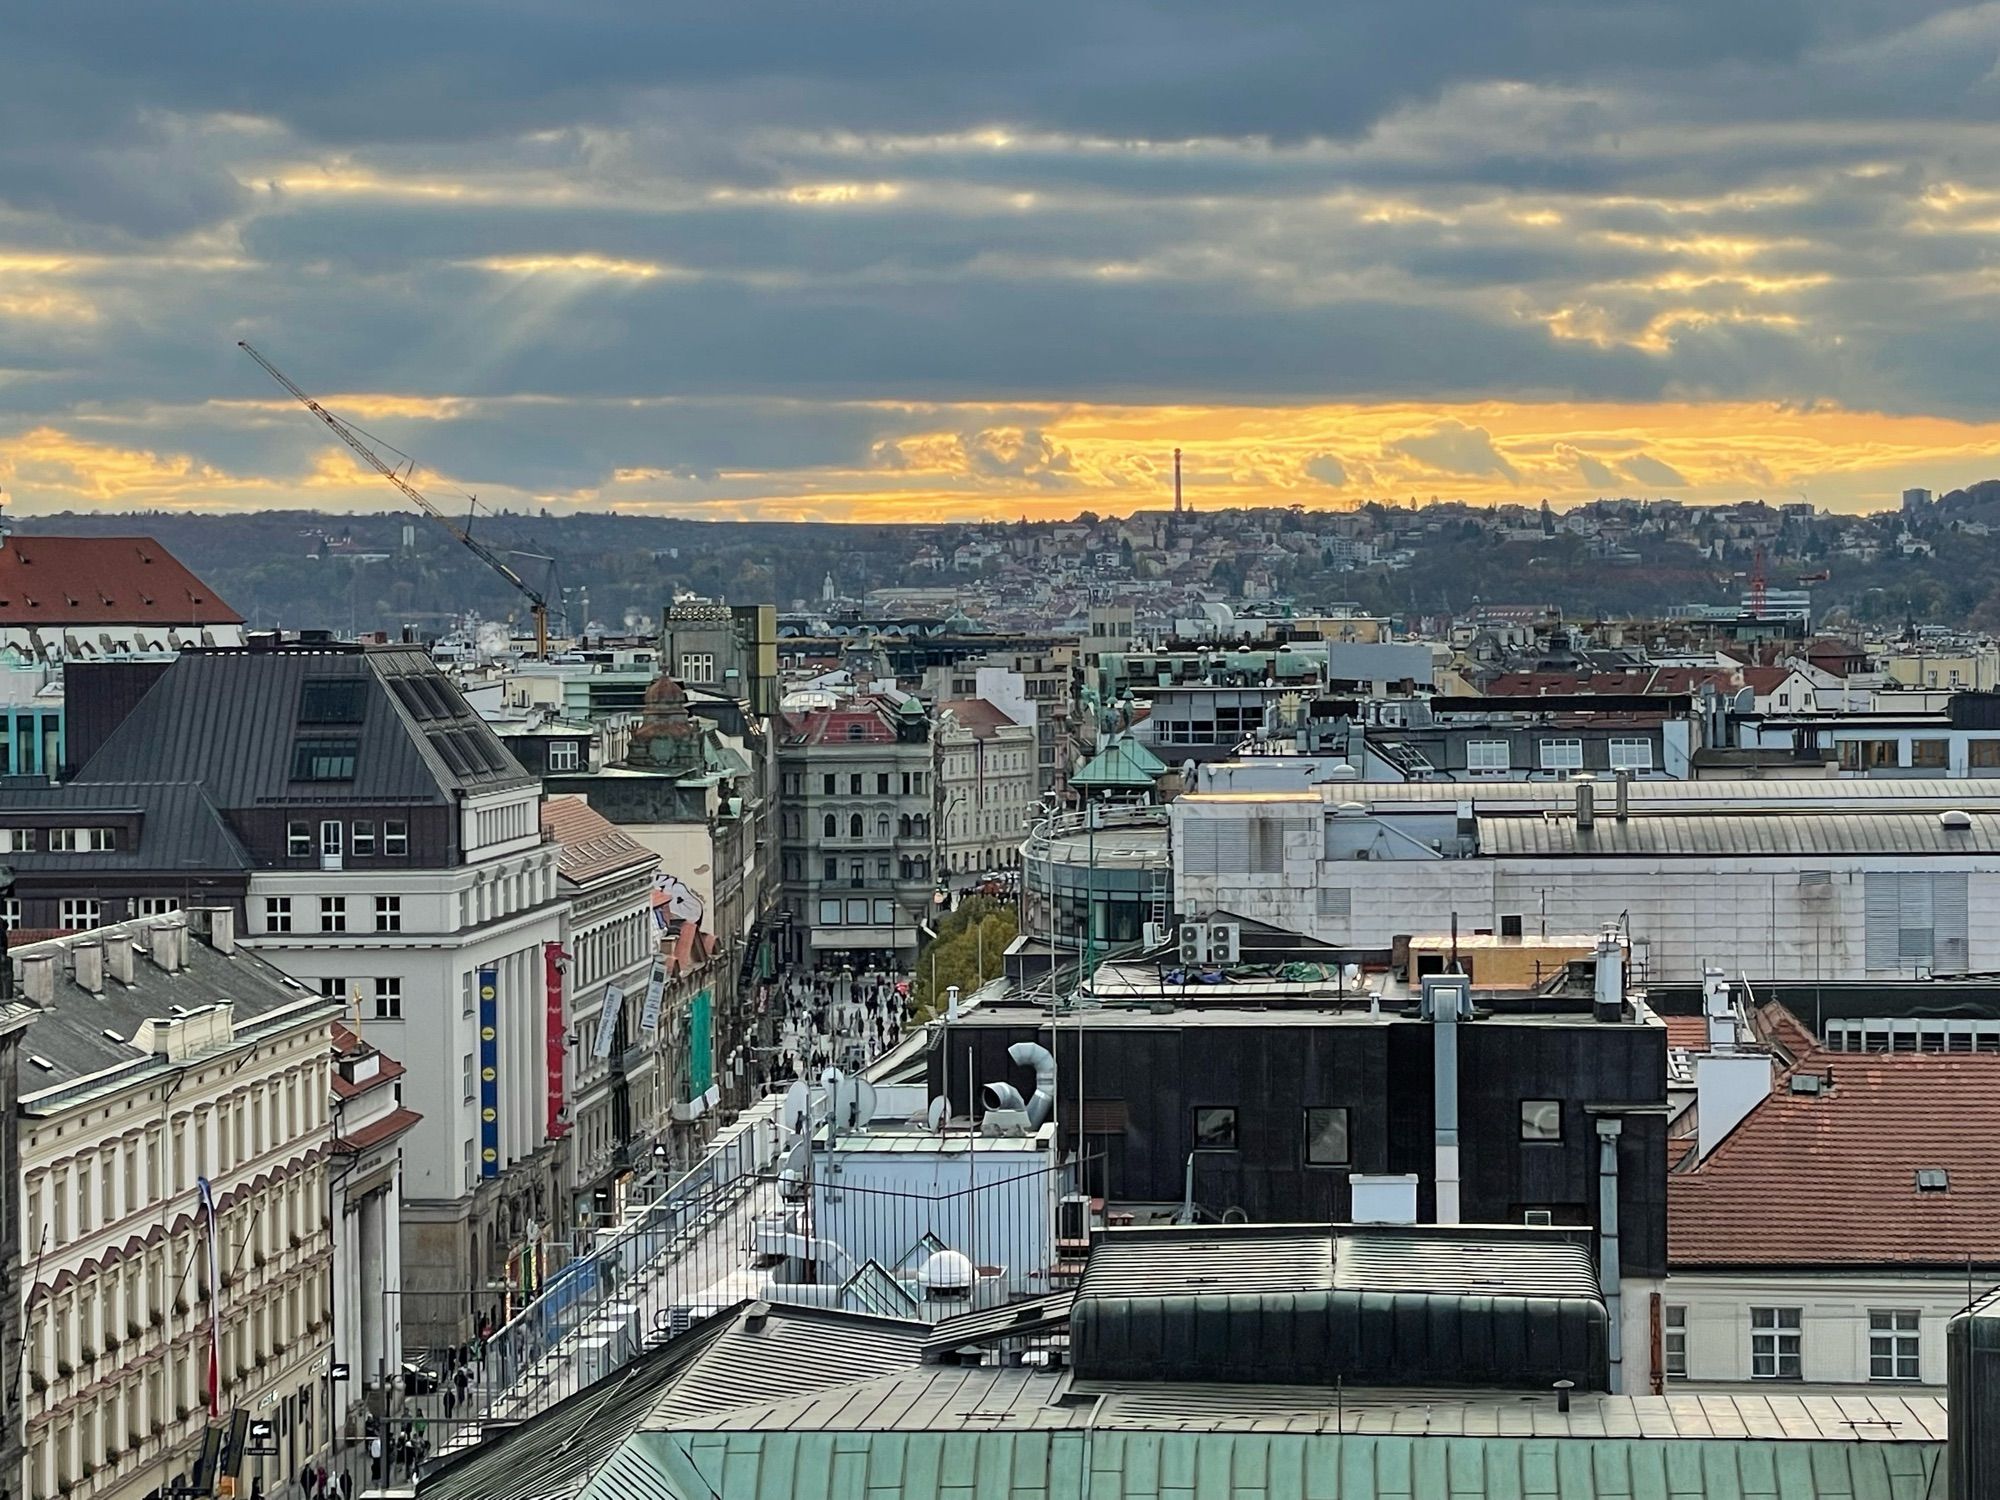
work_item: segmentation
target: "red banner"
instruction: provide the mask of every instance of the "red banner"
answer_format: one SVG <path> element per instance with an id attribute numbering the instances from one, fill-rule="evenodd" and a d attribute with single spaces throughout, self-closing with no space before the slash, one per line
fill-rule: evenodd
<path id="1" fill-rule="evenodd" d="M 548 1080 L 547 1134 L 550 1139 L 559 1139 L 567 1133 L 565 1079 L 565 1066 L 567 1047 L 567 1029 L 564 999 L 564 951 L 559 943 L 548 943 L 544 945 L 546 1013 L 546 1060 Z"/>

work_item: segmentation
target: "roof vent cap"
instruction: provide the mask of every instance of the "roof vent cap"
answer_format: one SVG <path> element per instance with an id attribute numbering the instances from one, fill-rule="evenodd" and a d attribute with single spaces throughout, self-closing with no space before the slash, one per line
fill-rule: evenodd
<path id="1" fill-rule="evenodd" d="M 1953 831 L 1965 831 L 1971 829 L 1972 821 L 1970 814 L 1962 810 L 1945 810 L 1938 815 L 1939 826 L 1943 829 Z"/>
<path id="2" fill-rule="evenodd" d="M 1947 1168 L 1925 1168 L 1915 1171 L 1915 1188 L 1922 1193 L 1943 1193 L 1949 1191 L 1949 1181 Z"/>

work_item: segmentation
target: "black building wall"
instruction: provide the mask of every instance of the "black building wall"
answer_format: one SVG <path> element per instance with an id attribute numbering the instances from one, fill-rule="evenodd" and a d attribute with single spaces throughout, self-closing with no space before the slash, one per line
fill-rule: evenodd
<path id="1" fill-rule="evenodd" d="M 1178 1023 L 1164 1016 L 1158 1025 L 1124 1023 L 1057 1030 L 1059 1121 L 1064 1143 L 1074 1145 L 1082 1076 L 1090 1192 L 1130 1204 L 1180 1201 L 1191 1154 L 1195 1202 L 1215 1214 L 1238 1207 L 1254 1222 L 1340 1222 L 1352 1217 L 1348 1174 L 1411 1173 L 1419 1178 L 1419 1218 L 1435 1217 L 1434 1031 L 1426 1023 L 1397 1019 L 1378 1024 Z M 1629 1106 L 1653 1112 L 1625 1116 L 1619 1145 L 1621 1262 L 1628 1275 L 1665 1275 L 1666 1066 L 1664 1028 L 1487 1018 L 1460 1026 L 1461 1218 L 1467 1222 L 1519 1223 L 1528 1208 L 1547 1208 L 1557 1223 L 1595 1225 L 1599 1216 L 1597 1111 Z M 928 1056 L 928 1087 L 942 1093 L 948 1073 L 954 1116 L 964 1116 L 980 1084 L 1006 1080 L 1028 1095 L 1034 1079 L 1006 1055 L 1014 1041 L 1052 1042 L 1047 1022 L 970 1017 L 942 1044 Z M 1306 1162 L 1306 1109 L 1348 1109 L 1349 1162 L 1319 1167 Z M 1237 1145 L 1234 1151 L 1194 1150 L 1194 1111 L 1205 1106 L 1237 1110 Z M 1520 1140 L 1522 1100 L 1563 1100 L 1560 1141 Z"/>

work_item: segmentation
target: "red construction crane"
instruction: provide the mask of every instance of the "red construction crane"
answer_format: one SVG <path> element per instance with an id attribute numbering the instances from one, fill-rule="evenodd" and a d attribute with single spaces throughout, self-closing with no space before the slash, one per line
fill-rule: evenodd
<path id="1" fill-rule="evenodd" d="M 345 444 L 498 575 L 528 599 L 534 623 L 537 655 L 545 660 L 548 654 L 548 606 L 545 596 L 526 582 L 503 558 L 459 525 L 410 483 L 399 470 L 377 454 L 352 427 L 325 409 L 245 340 L 237 344 L 312 414 L 328 426 Z"/>

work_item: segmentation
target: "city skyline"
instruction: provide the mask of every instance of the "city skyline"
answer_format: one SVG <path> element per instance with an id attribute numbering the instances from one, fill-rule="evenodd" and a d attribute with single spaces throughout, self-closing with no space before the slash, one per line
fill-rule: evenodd
<path id="1" fill-rule="evenodd" d="M 1544 0 L 1467 14 L 1435 4 L 1218 15 L 1169 5 L 1023 14 L 1000 40 L 968 17 L 909 17 L 890 4 L 739 18 L 522 5 L 498 17 L 366 9 L 320 18 L 214 6 L 194 26 L 135 16 L 115 40 L 64 10 L 24 18 L 0 70 L 0 481 L 15 508 L 388 508 L 397 502 L 230 346 L 246 337 L 336 409 L 493 503 L 832 520 L 1046 517 L 1170 504 L 1170 449 L 1183 446 L 1193 503 L 1349 506 L 1374 498 L 1573 504 L 1603 495 L 1792 499 L 1853 511 L 1991 476 L 2000 448 L 2000 378 L 1991 367 L 2000 9 L 1936 4 L 1596 6 Z"/>

